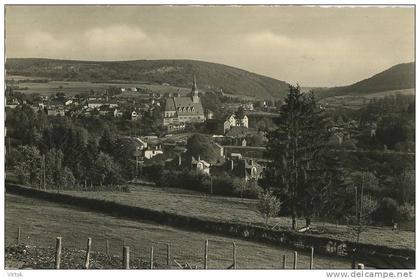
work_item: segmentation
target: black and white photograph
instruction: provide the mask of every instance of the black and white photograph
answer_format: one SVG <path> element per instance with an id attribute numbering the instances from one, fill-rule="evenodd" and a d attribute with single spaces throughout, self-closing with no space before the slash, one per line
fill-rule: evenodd
<path id="1" fill-rule="evenodd" d="M 246 270 L 276 270 L 276 278 L 294 278 L 302 272 L 317 274 L 318 278 L 415 278 L 416 260 L 415 97 L 416 4 L 382 5 L 301 4 L 297 5 L 219 4 L 180 4 L 54 3 L 16 4 L 4 3 L 4 46 L 3 173 L 4 277 L 44 278 L 42 270 L 55 278 L 73 270 L 84 270 L 77 277 L 90 278 L 97 275 L 86 270 L 118 270 L 118 274 L 142 278 L 145 271 L 152 269 L 147 276 L 163 270 L 186 270 L 179 277 L 191 270 L 200 270 L 199 276 L 204 276 L 208 270 L 224 270 L 232 276 Z M 38 272 L 25 275 L 30 269 Z"/>

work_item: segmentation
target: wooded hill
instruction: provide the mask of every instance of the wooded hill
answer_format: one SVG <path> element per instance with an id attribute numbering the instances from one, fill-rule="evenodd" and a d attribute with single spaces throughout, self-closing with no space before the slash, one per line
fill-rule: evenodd
<path id="1" fill-rule="evenodd" d="M 405 63 L 396 65 L 371 77 L 348 86 L 335 87 L 322 90 L 315 90 L 320 96 L 325 97 L 348 95 L 362 96 L 367 94 L 379 92 L 406 89 L 410 89 L 415 87 L 415 62 Z"/>
<path id="2" fill-rule="evenodd" d="M 249 96 L 264 99 L 276 99 L 284 97 L 288 89 L 288 83 L 237 68 L 220 64 L 191 60 L 144 60 L 104 62 L 27 58 L 11 58 L 6 61 L 7 75 L 19 75 L 31 77 L 43 77 L 55 80 L 105 82 L 114 81 L 132 81 L 155 84 L 168 84 L 181 87 L 191 87 L 193 72 L 197 75 L 198 88 L 203 91 L 210 90 L 220 91 L 229 94 Z"/>

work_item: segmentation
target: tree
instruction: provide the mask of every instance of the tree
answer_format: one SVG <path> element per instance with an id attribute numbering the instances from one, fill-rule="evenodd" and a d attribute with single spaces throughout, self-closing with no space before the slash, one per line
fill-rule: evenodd
<path id="1" fill-rule="evenodd" d="M 63 166 L 66 166 L 70 168 L 77 179 L 81 178 L 80 168 L 83 158 L 86 154 L 87 150 L 86 148 L 88 140 L 88 132 L 83 128 L 74 125 L 70 119 L 64 118 L 60 122 L 45 130 L 44 130 L 40 146 L 41 150 L 46 153 L 49 149 L 61 149 L 63 156 Z"/>
<path id="2" fill-rule="evenodd" d="M 76 182 L 72 172 L 71 171 L 68 167 L 64 167 L 60 172 L 61 174 L 58 182 L 59 188 L 66 189 L 71 189 L 75 186 Z"/>
<path id="3" fill-rule="evenodd" d="M 329 171 L 324 165 L 325 161 L 324 156 L 327 141 L 330 135 L 327 118 L 317 104 L 314 95 L 301 93 L 299 86 L 290 86 L 288 94 L 285 99 L 285 103 L 280 110 L 280 117 L 274 120 L 278 128 L 267 133 L 268 142 L 265 155 L 271 161 L 265 170 L 262 185 L 275 188 L 277 193 L 285 203 L 292 218 L 292 228 L 296 230 L 296 218 L 300 215 L 304 215 L 307 220 L 307 224 L 310 224 L 310 219 L 318 200 L 317 195 L 321 194 L 328 183 L 322 179 L 329 177 L 324 173 Z"/>
<path id="4" fill-rule="evenodd" d="M 46 185 L 50 187 L 51 188 L 57 188 L 57 190 L 60 186 L 60 178 L 61 180 L 63 165 L 62 167 L 63 159 L 63 154 L 61 150 L 53 148 L 46 153 L 45 158 Z"/>
<path id="5" fill-rule="evenodd" d="M 380 202 L 378 208 L 374 215 L 375 220 L 379 221 L 383 224 L 388 225 L 392 225 L 394 221 L 395 222 L 399 220 L 399 208 L 398 203 L 395 199 L 387 197 L 384 197 Z"/>
<path id="6" fill-rule="evenodd" d="M 245 111 L 243 107 L 241 106 L 240 106 L 235 113 L 235 118 L 238 124 L 238 126 L 242 126 L 243 125 L 242 121 L 243 123 L 243 119 L 245 116 Z"/>
<path id="7" fill-rule="evenodd" d="M 400 222 L 401 221 L 411 221 L 415 220 L 415 206 L 410 204 L 406 203 L 398 207 L 399 215 Z"/>
<path id="8" fill-rule="evenodd" d="M 268 225 L 268 223 L 269 217 L 273 217 L 277 215 L 279 213 L 281 206 L 281 202 L 276 197 L 273 193 L 272 191 L 267 190 L 260 194 L 258 198 L 257 207 L 257 208 L 260 214 L 261 213 L 265 220 L 265 224 Z"/>
<path id="9" fill-rule="evenodd" d="M 380 191 L 378 178 L 371 172 L 361 171 L 356 171 L 351 173 L 347 179 L 349 185 L 354 186 L 352 187 L 357 187 L 358 192 L 360 193 L 364 190 L 364 193 L 375 194 Z"/>
<path id="10" fill-rule="evenodd" d="M 210 163 L 213 163 L 221 159 L 220 153 L 218 151 L 214 143 L 207 137 L 201 134 L 195 134 L 188 138 L 186 147 L 188 155 L 193 156 L 197 159 L 200 155 L 200 158 Z"/>
<path id="11" fill-rule="evenodd" d="M 111 156 L 102 152 L 100 152 L 97 157 L 95 161 L 94 168 L 94 174 L 97 182 L 99 182 L 100 186 L 105 185 L 117 184 L 121 181 L 121 177 L 119 173 L 120 171 L 118 164 L 115 163 Z"/>
<path id="12" fill-rule="evenodd" d="M 400 197 L 399 199 L 400 203 L 407 203 L 414 204 L 415 196 L 415 171 L 413 170 L 408 170 L 404 171 L 399 175 L 394 178 L 394 182 L 397 189 L 399 189 L 399 193 Z"/>
<path id="13" fill-rule="evenodd" d="M 24 145 L 36 145 L 41 136 L 40 132 L 43 127 L 44 129 L 45 121 L 45 116 L 41 113 L 38 114 L 34 112 L 32 108 L 26 105 L 19 106 L 13 110 L 6 110 L 6 120 L 7 136 L 16 139 L 19 144 Z"/>
<path id="14" fill-rule="evenodd" d="M 223 112 L 222 106 L 223 104 L 220 99 L 220 98 L 219 94 L 212 92 L 206 92 L 201 98 L 202 103 L 204 109 L 207 109 L 212 111 L 216 117 L 216 118 L 220 118 L 222 116 Z"/>
<path id="15" fill-rule="evenodd" d="M 357 238 L 357 242 L 359 242 L 361 233 L 366 230 L 367 226 L 370 222 L 372 218 L 372 215 L 378 207 L 378 203 L 372 196 L 368 194 L 366 196 L 365 187 L 368 191 L 369 189 L 366 185 L 371 185 L 376 181 L 376 177 L 371 175 L 368 173 L 363 173 L 359 174 L 356 174 L 355 182 L 361 184 L 355 184 L 354 188 L 355 192 L 355 208 L 354 223 L 353 230 Z M 370 180 L 370 183 L 365 183 Z"/>
<path id="16" fill-rule="evenodd" d="M 368 195 L 362 194 L 356 198 L 356 216 L 355 214 L 356 222 L 352 228 L 356 235 L 356 239 L 357 243 L 359 243 L 362 232 L 366 231 L 367 227 L 370 223 L 374 212 L 378 207 L 378 203 L 375 199 Z"/>
<path id="17" fill-rule="evenodd" d="M 105 153 L 112 155 L 114 154 L 114 147 L 116 139 L 116 138 L 113 132 L 108 128 L 104 129 L 101 137 L 99 141 L 99 149 Z"/>
<path id="18" fill-rule="evenodd" d="M 42 158 L 39 151 L 36 147 L 33 146 L 23 145 L 17 147 L 16 154 L 17 152 L 18 157 L 16 160 L 14 169 L 20 182 L 24 184 L 29 184 L 33 186 L 41 187 L 42 176 L 42 172 L 41 168 L 42 164 Z"/>

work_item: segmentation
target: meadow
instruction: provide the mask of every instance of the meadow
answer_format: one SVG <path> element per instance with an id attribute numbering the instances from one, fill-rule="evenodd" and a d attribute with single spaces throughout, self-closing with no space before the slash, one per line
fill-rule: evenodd
<path id="1" fill-rule="evenodd" d="M 80 192 L 74 191 L 64 191 L 64 193 L 76 196 L 93 198 L 117 202 L 123 204 L 172 213 L 199 218 L 215 220 L 220 220 L 249 223 L 263 225 L 264 221 L 263 217 L 257 212 L 256 205 L 256 200 L 209 195 L 188 190 L 173 188 L 162 188 L 139 185 L 130 185 L 131 193 L 117 192 L 109 192 L 103 191 L 99 192 L 91 191 Z M 395 248 L 404 248 L 415 249 L 415 233 L 411 231 L 393 230 L 389 227 L 369 227 L 366 232 L 361 233 L 361 242 L 376 245 L 382 245 Z M 315 220 L 313 224 L 317 234 L 335 239 L 355 241 L 355 237 L 348 226 L 328 223 Z M 289 217 L 270 218 L 269 226 L 284 229 L 290 229 L 291 221 Z M 298 222 L 298 227 L 304 227 L 305 221 L 301 218 Z"/>
<path id="2" fill-rule="evenodd" d="M 16 241 L 16 233 L 19 226 L 21 230 L 21 242 L 27 245 L 42 247 L 54 247 L 56 236 L 61 236 L 63 240 L 63 248 L 70 248 L 80 250 L 85 249 L 87 237 L 92 237 L 92 251 L 105 252 L 106 243 L 109 239 L 111 255 L 122 255 L 122 245 L 130 246 L 130 257 L 132 261 L 137 261 L 139 257 L 147 260 L 150 247 L 154 245 L 155 261 L 162 266 L 166 259 L 166 243 L 170 243 L 172 256 L 180 263 L 186 263 L 201 268 L 203 263 L 203 256 L 204 240 L 209 239 L 209 268 L 224 269 L 232 263 L 232 242 L 236 242 L 237 250 L 237 268 L 281 268 L 283 254 L 287 257 L 287 268 L 291 268 L 293 251 L 282 247 L 268 245 L 232 238 L 183 230 L 148 222 L 141 222 L 114 217 L 94 212 L 84 211 L 71 207 L 10 194 L 6 194 L 5 213 L 5 240 L 6 246 L 13 245 Z M 328 257 L 317 255 L 315 250 L 314 267 L 323 269 L 338 268 L 342 269 L 351 267 L 348 259 Z M 309 268 L 309 253 L 299 251 L 298 268 Z M 6 264 L 11 262 L 6 257 Z M 18 266 L 20 263 L 11 261 Z M 66 261 L 65 254 L 62 262 Z M 84 261 L 82 256 L 79 261 Z"/>
<path id="3" fill-rule="evenodd" d="M 192 89 L 188 88 L 179 87 L 168 85 L 154 84 L 146 83 L 141 81 L 128 83 L 120 81 L 108 82 L 68 81 L 58 81 L 50 80 L 47 82 L 31 82 L 31 80 L 36 80 L 36 78 L 19 76 L 8 76 L 6 83 L 11 84 L 10 80 L 20 81 L 19 84 L 19 89 L 15 90 L 25 94 L 39 94 L 42 96 L 46 96 L 53 95 L 59 92 L 66 94 L 68 96 L 73 96 L 79 94 L 88 93 L 92 90 L 95 92 L 101 92 L 110 87 L 125 88 L 131 88 L 135 87 L 150 90 L 156 93 L 165 94 L 178 92 L 183 93 L 187 93 Z M 117 96 L 121 98 L 127 97 L 138 96 L 142 94 L 138 92 L 126 91 Z M 27 79 L 24 83 L 21 81 Z M 43 78 L 37 78 L 38 80 Z"/>
<path id="4" fill-rule="evenodd" d="M 412 89 L 407 89 L 384 91 L 366 94 L 364 93 L 354 92 L 344 95 L 329 97 L 320 100 L 320 103 L 325 105 L 329 108 L 338 108 L 343 107 L 351 109 L 358 109 L 367 104 L 371 99 L 378 98 L 382 98 L 387 96 L 398 95 L 402 95 L 415 96 L 414 88 L 410 88 Z"/>

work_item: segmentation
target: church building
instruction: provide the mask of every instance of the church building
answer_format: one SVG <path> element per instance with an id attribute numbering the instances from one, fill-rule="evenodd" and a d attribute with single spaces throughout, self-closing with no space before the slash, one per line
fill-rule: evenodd
<path id="1" fill-rule="evenodd" d="M 189 96 L 182 97 L 180 96 L 167 98 L 163 117 L 163 124 L 169 131 L 174 130 L 181 129 L 178 127 L 185 127 L 185 123 L 200 122 L 204 122 L 205 120 L 204 112 L 203 108 L 198 92 L 195 75 L 194 75 L 192 88 L 191 92 Z"/>

